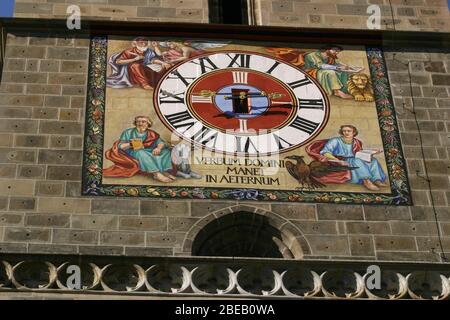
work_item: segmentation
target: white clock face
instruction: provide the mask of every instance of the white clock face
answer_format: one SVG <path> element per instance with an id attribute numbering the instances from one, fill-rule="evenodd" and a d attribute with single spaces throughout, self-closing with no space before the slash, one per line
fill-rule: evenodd
<path id="1" fill-rule="evenodd" d="M 187 60 L 171 69 L 160 81 L 155 89 L 154 104 L 157 112 L 163 123 L 173 132 L 185 140 L 215 152 L 253 156 L 267 155 L 285 152 L 305 144 L 315 137 L 324 127 L 329 117 L 329 102 L 326 94 L 317 82 L 303 71 L 291 65 L 271 57 L 251 52 L 229 51 L 224 52 L 220 51 L 203 55 Z"/>

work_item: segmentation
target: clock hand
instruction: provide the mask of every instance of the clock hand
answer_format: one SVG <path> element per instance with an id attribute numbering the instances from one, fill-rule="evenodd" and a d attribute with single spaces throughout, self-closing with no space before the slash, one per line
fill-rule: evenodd
<path id="1" fill-rule="evenodd" d="M 201 90 L 200 92 L 200 96 L 207 97 L 213 97 L 217 95 L 223 95 L 227 97 L 223 98 L 227 100 L 230 99 L 242 99 L 242 100 L 248 97 L 258 98 L 259 97 L 267 97 L 272 99 L 276 99 L 285 96 L 285 94 L 277 93 L 271 93 L 267 94 L 266 92 L 262 91 L 258 93 L 259 92 L 240 92 L 240 94 L 239 95 L 227 93 L 219 93 L 209 90 Z"/>

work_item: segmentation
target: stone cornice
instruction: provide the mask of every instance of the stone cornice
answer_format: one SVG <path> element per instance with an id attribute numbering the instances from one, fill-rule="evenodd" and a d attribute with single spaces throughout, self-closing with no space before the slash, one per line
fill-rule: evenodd
<path id="1" fill-rule="evenodd" d="M 436 263 L 399 263 L 375 261 L 351 261 L 297 260 L 248 258 L 196 257 L 149 257 L 95 256 L 3 254 L 0 258 L 0 297 L 8 293 L 31 292 L 35 294 L 44 293 L 99 295 L 109 295 L 146 296 L 180 298 L 199 297 L 218 298 L 325 299 L 329 298 L 348 299 L 448 299 L 450 292 L 450 264 Z M 67 279 L 71 275 L 66 272 L 69 265 L 78 265 L 81 270 L 82 290 L 72 290 L 67 287 Z M 366 272 L 369 265 L 377 265 L 381 270 L 381 290 L 369 289 L 365 282 L 371 274 Z"/>

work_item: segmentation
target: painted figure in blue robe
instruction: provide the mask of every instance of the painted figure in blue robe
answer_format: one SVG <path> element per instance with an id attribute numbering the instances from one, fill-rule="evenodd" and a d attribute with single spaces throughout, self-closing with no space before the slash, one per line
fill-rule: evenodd
<path id="1" fill-rule="evenodd" d="M 113 166 L 103 170 L 103 176 L 110 177 L 129 177 L 138 174 L 151 175 L 155 179 L 162 182 L 171 182 L 177 179 L 171 174 L 173 167 L 171 157 L 171 152 L 167 144 L 160 138 L 159 134 L 149 128 L 152 124 L 149 118 L 145 116 L 137 116 L 134 121 L 135 128 L 129 128 L 123 131 L 119 140 L 114 143 L 113 147 L 105 153 L 105 157 L 113 162 Z"/>
<path id="2" fill-rule="evenodd" d="M 361 184 L 365 187 L 370 190 L 376 191 L 383 187 L 387 187 L 386 180 L 386 175 L 377 159 L 371 156 L 369 162 L 355 157 L 357 152 L 363 150 L 362 144 L 361 140 L 355 138 L 358 133 L 357 128 L 351 125 L 342 125 L 339 131 L 340 136 L 323 141 L 319 149 L 319 154 L 332 164 L 334 163 L 357 168 L 347 172 L 348 178 L 343 177 L 334 177 L 337 178 L 342 178 L 341 183 L 346 182 Z M 374 154 L 383 152 L 380 148 Z M 336 183 L 338 181 L 332 181 Z"/>

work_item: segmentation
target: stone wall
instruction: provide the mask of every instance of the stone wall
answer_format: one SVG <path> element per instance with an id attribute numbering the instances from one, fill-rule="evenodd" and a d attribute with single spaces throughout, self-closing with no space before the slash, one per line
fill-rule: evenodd
<path id="1" fill-rule="evenodd" d="M 338 0 L 334 1 L 312 0 L 260 0 L 259 11 L 257 15 L 258 24 L 280 26 L 305 27 L 348 28 L 367 29 L 367 19 L 369 15 L 367 11 L 368 6 L 375 4 L 379 5 L 381 10 L 381 28 L 392 30 L 446 32 L 450 31 L 450 13 L 448 9 L 446 0 Z"/>
<path id="2" fill-rule="evenodd" d="M 440 261 L 440 244 L 450 256 L 450 165 L 450 116 L 450 52 L 387 52 L 386 57 L 401 133 L 403 148 L 407 160 L 414 207 L 394 207 L 326 204 L 297 204 L 219 201 L 167 201 L 81 197 L 80 190 L 84 117 L 89 41 L 83 38 L 41 37 L 10 34 L 7 39 L 6 60 L 0 91 L 0 252 L 23 253 L 57 253 L 150 256 L 187 255 L 196 230 L 208 221 L 225 213 L 248 211 L 277 217 L 280 227 L 289 224 L 302 234 L 306 242 L 305 259 L 326 258 L 403 261 Z M 111 4 L 126 3 L 114 19 L 141 19 L 139 6 L 152 8 L 158 4 L 158 20 L 182 21 L 186 16 L 181 10 L 194 10 L 200 1 L 182 1 L 189 8 L 183 9 L 178 5 L 181 1 L 112 0 L 70 1 L 82 4 L 95 17 L 112 18 L 101 9 Z M 16 16 L 51 17 L 63 15 L 61 6 L 66 6 L 65 1 L 25 1 L 16 1 Z M 352 2 L 333 5 L 320 3 L 318 14 L 309 13 L 304 17 L 321 16 L 319 26 L 344 27 L 342 23 L 332 22 L 337 16 L 359 18 L 346 9 Z M 414 14 L 433 9 L 428 0 L 403 1 L 405 8 L 414 5 Z M 283 1 L 287 6 L 285 16 L 295 17 L 299 5 L 315 5 L 311 3 Z M 276 20 L 279 15 L 270 13 L 264 24 L 295 26 L 287 20 Z M 275 11 L 281 1 L 261 1 L 269 4 L 263 6 Z M 206 23 L 206 6 L 200 6 L 201 20 Z M 430 177 L 431 195 L 425 175 L 425 166 Z M 408 67 L 412 75 L 412 95 L 409 86 Z M 425 147 L 424 159 L 420 147 L 420 139 Z M 315 26 L 314 21 L 301 19 L 297 21 L 309 21 L 308 26 Z M 420 135 L 414 119 L 415 114 L 418 119 Z"/>
<path id="3" fill-rule="evenodd" d="M 158 21 L 207 23 L 208 19 L 207 0 L 16 0 L 15 11 L 15 17 L 42 18 L 67 18 L 67 7 L 74 4 L 80 6 L 82 18 L 106 20 Z"/>
<path id="4" fill-rule="evenodd" d="M 440 32 L 450 32 L 450 13 L 448 9 L 446 0 L 302 0 L 254 0 L 256 23 L 260 25 L 323 28 L 343 28 L 366 29 L 368 16 L 367 7 L 373 4 L 379 5 L 381 9 L 381 28 L 410 31 L 414 30 Z M 15 17 L 49 18 L 67 18 L 67 6 L 71 4 L 78 4 L 84 17 L 91 19 L 191 22 L 208 23 L 207 0 L 16 0 Z"/>

